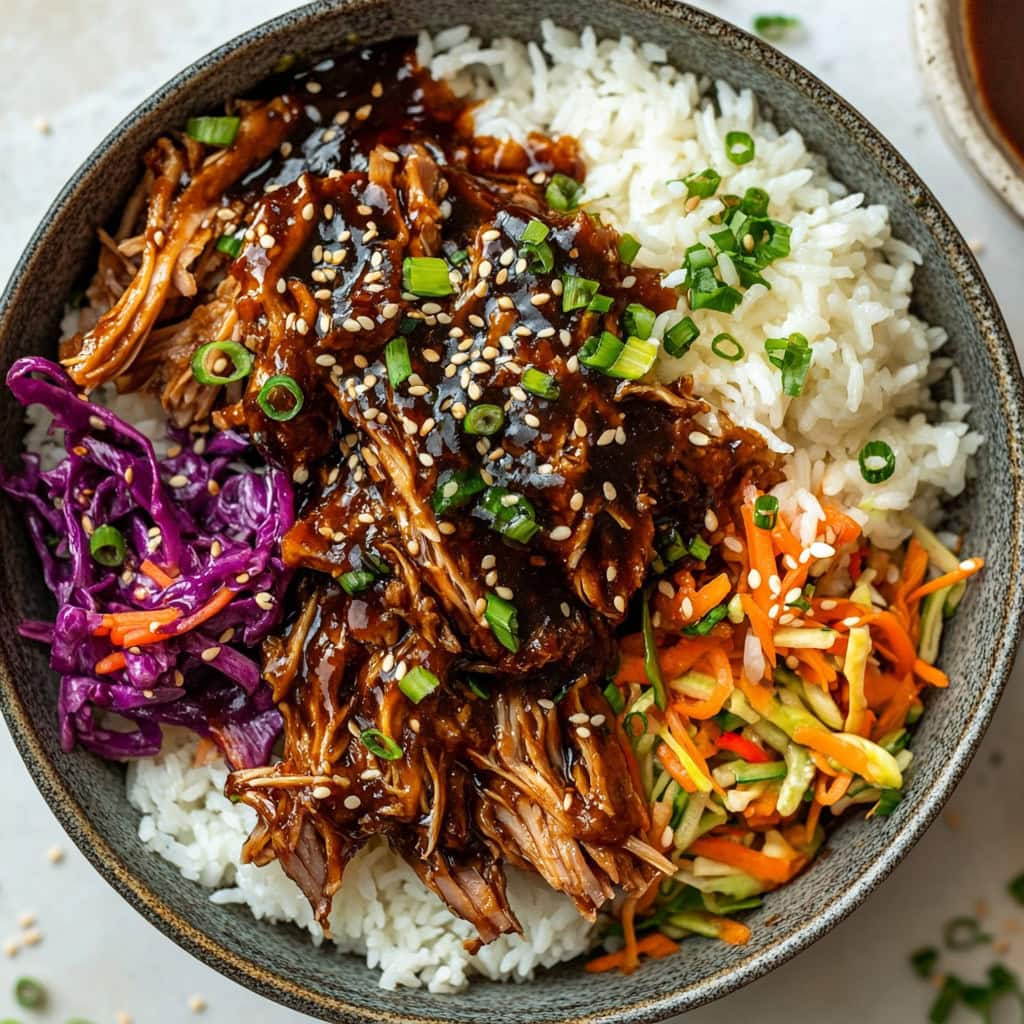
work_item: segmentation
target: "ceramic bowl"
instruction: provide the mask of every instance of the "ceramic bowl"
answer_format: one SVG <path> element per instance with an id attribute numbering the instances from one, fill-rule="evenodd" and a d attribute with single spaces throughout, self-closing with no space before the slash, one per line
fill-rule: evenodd
<path id="1" fill-rule="evenodd" d="M 1024 220 L 1024 166 L 996 128 L 975 81 L 966 44 L 964 0 L 917 0 L 914 10 L 914 29 L 919 62 L 929 102 L 947 136 L 960 154 L 968 160 L 974 170 L 1017 215 Z"/>
<path id="2" fill-rule="evenodd" d="M 971 425 L 988 439 L 974 461 L 976 476 L 966 496 L 948 509 L 953 522 L 968 531 L 967 550 L 988 560 L 948 630 L 943 664 L 952 681 L 948 690 L 934 694 L 914 741 L 915 767 L 905 798 L 891 817 L 875 821 L 851 820 L 836 828 L 815 865 L 748 918 L 753 937 L 746 947 L 731 947 L 695 938 L 679 956 L 648 964 L 631 976 L 586 974 L 577 962 L 541 974 L 527 986 L 479 982 L 458 996 L 378 989 L 376 975 L 355 958 L 314 946 L 296 929 L 257 922 L 243 908 L 212 905 L 205 890 L 182 879 L 172 866 L 143 847 L 136 835 L 138 815 L 126 802 L 123 767 L 59 748 L 55 680 L 42 647 L 19 639 L 15 628 L 22 618 L 45 618 L 53 612 L 17 512 L 8 502 L 0 506 L 0 595 L 0 703 L 19 749 L 45 798 L 72 838 L 115 888 L 175 942 L 243 985 L 315 1017 L 336 1022 L 500 1022 L 511 1024 L 656 1021 L 724 995 L 786 961 L 840 922 L 890 873 L 935 817 L 966 768 L 998 701 L 1017 643 L 1024 593 L 1019 582 L 1024 551 L 1024 472 L 1021 465 L 1022 382 L 1004 323 L 968 247 L 930 192 L 893 147 L 852 108 L 812 75 L 765 43 L 703 12 L 661 0 L 610 0 L 568 7 L 545 0 L 521 0 L 514 6 L 453 0 L 353 0 L 347 3 L 314 3 L 254 29 L 192 65 L 140 106 L 100 144 L 56 200 L 23 256 L 0 304 L 0 369 L 27 352 L 53 354 L 64 299 L 95 258 L 94 229 L 112 217 L 135 183 L 144 149 L 160 133 L 253 87 L 285 51 L 316 55 L 341 49 L 354 38 L 371 42 L 466 22 L 485 36 L 509 33 L 532 37 L 545 16 L 577 29 L 589 23 L 603 36 L 625 33 L 661 44 L 677 65 L 753 89 L 782 127 L 798 126 L 809 146 L 827 156 L 834 176 L 891 210 L 894 231 L 923 254 L 914 294 L 917 313 L 945 328 L 972 407 Z M 0 397 L 0 456 L 8 465 L 18 456 L 22 413 L 7 393 Z"/>

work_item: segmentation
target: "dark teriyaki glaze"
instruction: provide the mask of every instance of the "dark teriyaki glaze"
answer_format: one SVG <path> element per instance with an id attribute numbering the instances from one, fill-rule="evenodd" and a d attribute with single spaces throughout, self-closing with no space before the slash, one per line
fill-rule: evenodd
<path id="1" fill-rule="evenodd" d="M 701 531 L 710 507 L 724 520 L 744 483 L 772 480 L 773 465 L 758 442 L 737 429 L 713 438 L 700 425 L 705 406 L 682 384 L 618 380 L 580 364 L 580 348 L 604 329 L 619 334 L 626 304 L 639 301 L 659 313 L 677 302 L 655 273 L 620 263 L 617 233 L 585 209 L 559 214 L 544 199 L 552 173 L 584 176 L 572 139 L 531 138 L 526 146 L 473 137 L 468 109 L 416 67 L 402 44 L 360 51 L 273 84 L 286 129 L 274 154 L 258 163 L 221 197 L 217 220 L 224 233 L 244 232 L 245 246 L 233 264 L 235 331 L 256 357 L 245 393 L 213 414 L 220 426 L 244 425 L 265 456 L 284 465 L 300 487 L 299 517 L 282 544 L 286 562 L 305 570 L 285 632 L 267 646 L 265 672 L 285 717 L 285 756 L 280 766 L 233 774 L 228 789 L 258 809 L 261 821 L 246 850 L 258 863 L 276 857 L 307 894 L 323 923 L 348 859 L 368 837 L 382 833 L 454 910 L 475 923 L 484 942 L 519 926 L 505 902 L 502 861 L 533 868 L 591 917 L 619 885 L 638 893 L 665 863 L 645 839 L 649 821 L 630 747 L 601 690 L 616 658 L 615 632 L 648 579 L 657 523 L 670 522 L 686 537 Z M 409 256 L 447 259 L 451 294 L 424 298 L 404 290 L 403 261 Z M 300 414 L 283 421 L 269 417 L 257 398 L 269 377 L 293 377 L 305 397 Z M 530 503 L 539 531 L 524 544 L 507 539 L 493 528 L 494 501 Z M 563 309 L 563 281 L 569 275 L 597 281 L 610 310 Z M 437 515 L 434 502 L 452 475 L 476 475 L 489 493 Z M 503 643 L 484 615 L 490 595 L 514 608 L 516 643 Z M 553 266 L 539 271 L 521 237 L 531 220 L 545 224 Z M 384 347 L 396 335 L 406 339 L 412 374 L 396 386 L 389 379 Z M 427 670 L 440 684 L 417 705 L 402 690 L 405 676 Z M 487 437 L 466 430 L 480 405 L 500 408 L 503 425 Z M 559 394 L 542 398 L 522 386 L 529 367 L 551 376 Z M 362 742 L 369 729 L 398 744 L 392 760 Z M 372 577 L 351 594 L 335 583 L 362 572 Z M 271 393 L 271 410 L 286 411 L 289 397 Z"/>
<path id="2" fill-rule="evenodd" d="M 1019 159 L 1024 161 L 1024 64 L 1021 60 L 1021 43 L 1024 38 L 1024 7 L 1016 0 L 962 0 L 966 40 L 971 69 L 984 104 L 997 131 Z"/>

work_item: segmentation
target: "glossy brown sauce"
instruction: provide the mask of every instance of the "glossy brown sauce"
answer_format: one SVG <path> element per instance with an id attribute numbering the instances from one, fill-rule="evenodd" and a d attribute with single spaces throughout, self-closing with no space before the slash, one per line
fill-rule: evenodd
<path id="1" fill-rule="evenodd" d="M 1024 4 L 1019 0 L 962 0 L 967 52 L 972 73 L 985 108 L 1000 136 L 1020 160 L 1024 162 L 1024 35 Z"/>

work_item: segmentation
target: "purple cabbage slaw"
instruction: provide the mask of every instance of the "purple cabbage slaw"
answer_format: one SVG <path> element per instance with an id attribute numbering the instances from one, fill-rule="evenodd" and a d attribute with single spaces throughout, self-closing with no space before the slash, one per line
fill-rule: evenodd
<path id="1" fill-rule="evenodd" d="M 154 756 L 161 748 L 161 724 L 185 726 L 217 743 L 233 768 L 266 764 L 282 724 L 252 649 L 281 622 L 283 598 L 291 576 L 280 556 L 280 540 L 295 518 L 293 494 L 288 476 L 275 467 L 253 467 L 243 460 L 253 452 L 245 437 L 231 430 L 196 437 L 183 432 L 165 458 L 158 458 L 149 439 L 108 409 L 84 398 L 60 366 L 38 356 L 19 359 L 7 374 L 7 384 L 21 405 L 43 405 L 63 431 L 66 456 L 53 470 L 43 472 L 38 455 L 25 452 L 19 472 L 0 472 L 0 488 L 23 505 L 28 531 L 43 568 L 44 580 L 59 604 L 55 623 L 24 622 L 21 635 L 51 645 L 51 666 L 60 673 L 59 711 L 62 746 L 71 751 L 76 743 L 106 758 Z M 202 608 L 225 586 L 237 594 L 218 614 L 182 635 L 125 651 L 125 668 L 100 676 L 94 669 L 100 660 L 118 650 L 109 637 L 95 635 L 104 614 L 175 608 L 185 617 Z M 103 524 L 116 527 L 125 538 L 126 558 L 120 567 L 106 568 L 91 557 L 89 535 Z M 165 590 L 138 569 L 146 558 L 165 569 L 177 567 L 177 576 Z M 109 727 L 104 711 L 113 711 L 132 726 L 128 732 Z"/>

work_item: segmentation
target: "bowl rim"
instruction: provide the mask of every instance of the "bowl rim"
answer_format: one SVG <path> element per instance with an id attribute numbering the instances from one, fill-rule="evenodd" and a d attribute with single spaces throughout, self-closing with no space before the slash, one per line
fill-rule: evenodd
<path id="1" fill-rule="evenodd" d="M 608 1024 L 628 1020 L 637 1024 L 660 1020 L 719 998 L 761 977 L 799 953 L 844 920 L 895 869 L 937 815 L 969 765 L 994 712 L 1010 672 L 1024 621 L 1024 581 L 1018 569 L 1024 562 L 1024 380 L 1003 316 L 970 248 L 942 206 L 897 149 L 857 109 L 799 63 L 735 24 L 675 0 L 616 0 L 642 14 L 679 21 L 696 33 L 714 35 L 736 51 L 741 60 L 754 60 L 821 109 L 860 146 L 870 151 L 882 175 L 913 200 L 921 220 L 943 250 L 977 322 L 985 352 L 999 383 L 998 400 L 1007 428 L 1013 498 L 1012 547 L 1013 584 L 1005 602 L 988 663 L 985 687 L 941 769 L 930 782 L 891 845 L 853 877 L 834 902 L 765 949 L 692 984 L 658 996 L 594 1012 L 567 1010 L 561 1024 Z M 445 1024 L 445 1017 L 403 1015 L 316 992 L 267 966 L 261 966 L 220 944 L 179 914 L 172 905 L 137 878 L 90 821 L 49 758 L 21 700 L 6 651 L 0 647 L 0 705 L 19 753 L 55 817 L 103 878 L 146 919 L 193 956 L 252 991 L 318 1018 L 349 1022 L 385 1021 L 389 1024 Z M 382 0 L 316 0 L 257 24 L 192 62 L 141 102 L 102 139 L 64 185 L 31 236 L 0 299 L 0 323 L 6 316 L 30 272 L 35 255 L 62 208 L 75 196 L 80 178 L 141 118 L 166 101 L 193 78 L 209 70 L 238 49 L 304 21 L 333 12 L 352 15 L 381 5 Z"/>
<path id="2" fill-rule="evenodd" d="M 929 105 L 957 153 L 988 186 L 1019 218 L 1024 219 L 1024 168 L 1010 156 L 991 121 L 979 111 L 983 101 L 972 99 L 973 84 L 966 63 L 970 60 L 962 51 L 953 26 L 962 22 L 964 0 L 917 0 L 914 9 L 914 32 L 918 61 L 924 81 Z"/>

